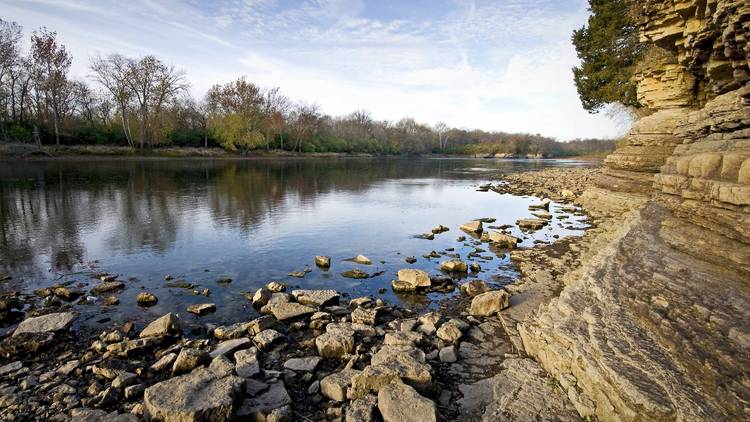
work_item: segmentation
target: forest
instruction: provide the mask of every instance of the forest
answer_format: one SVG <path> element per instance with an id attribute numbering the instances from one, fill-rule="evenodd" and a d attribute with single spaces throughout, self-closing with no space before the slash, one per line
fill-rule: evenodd
<path id="1" fill-rule="evenodd" d="M 24 48 L 23 29 L 17 23 L 0 19 L 0 141 L 7 143 L 27 143 L 41 147 L 45 145 L 107 145 L 126 146 L 143 151 L 163 147 L 219 148 L 239 154 L 247 154 L 256 151 L 323 152 L 385 154 L 456 154 L 549 157 L 604 155 L 613 150 L 614 140 L 580 139 L 563 142 L 539 134 L 494 132 L 450 127 L 444 123 L 429 125 L 408 117 L 395 121 L 375 120 L 368 111 L 360 109 L 343 116 L 328 116 L 314 103 L 292 101 L 277 87 L 261 87 L 241 76 L 233 81 L 214 84 L 202 98 L 193 98 L 185 72 L 151 55 L 133 58 L 117 54 L 89 58 L 89 74 L 85 80 L 71 77 L 70 72 L 73 57 L 55 32 L 42 27 L 32 32 L 28 49 Z"/>

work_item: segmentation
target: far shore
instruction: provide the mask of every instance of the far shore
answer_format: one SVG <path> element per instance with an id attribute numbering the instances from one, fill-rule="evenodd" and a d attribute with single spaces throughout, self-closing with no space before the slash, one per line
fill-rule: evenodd
<path id="1" fill-rule="evenodd" d="M 505 156 L 499 157 L 481 154 L 386 154 L 343 152 L 295 152 L 283 150 L 255 150 L 245 154 L 229 152 L 220 148 L 176 147 L 163 147 L 142 149 L 123 146 L 95 145 L 44 145 L 41 150 L 32 144 L 16 143 L 4 144 L 0 142 L 0 161 L 21 159 L 31 161 L 66 160 L 124 160 L 135 159 L 139 160 L 160 159 L 212 159 L 235 160 L 270 159 L 288 158 L 292 159 L 303 158 L 366 158 L 370 157 L 393 158 L 459 158 L 512 160 L 521 159 L 553 159 L 602 160 L 600 156 L 540 157 L 532 156 Z"/>

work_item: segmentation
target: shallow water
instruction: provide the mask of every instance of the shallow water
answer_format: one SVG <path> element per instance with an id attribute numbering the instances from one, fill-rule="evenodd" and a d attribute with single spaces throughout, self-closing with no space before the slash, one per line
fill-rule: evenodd
<path id="1" fill-rule="evenodd" d="M 567 160 L 378 159 L 373 158 L 313 159 L 211 160 L 84 160 L 41 162 L 0 162 L 0 273 L 11 273 L 13 280 L 0 284 L 1 290 L 28 290 L 65 282 L 84 288 L 95 285 L 87 271 L 102 271 L 118 275 L 128 286 L 118 295 L 121 305 L 103 308 L 97 305 L 80 306 L 85 321 L 148 319 L 172 310 L 183 313 L 187 303 L 216 302 L 218 310 L 200 321 L 222 323 L 249 318 L 257 314 L 240 292 L 253 291 L 273 279 L 304 288 L 332 288 L 351 296 L 372 295 L 404 305 L 424 305 L 443 295 L 433 294 L 422 300 L 394 294 L 388 286 L 399 268 L 414 267 L 439 275 L 439 259 L 426 260 L 422 254 L 452 248 L 465 260 L 473 241 L 457 242 L 460 224 L 472 219 L 490 217 L 498 219 L 489 225 L 514 224 L 517 219 L 531 216 L 527 207 L 538 199 L 476 191 L 477 186 L 487 182 L 492 175 L 552 166 L 578 166 L 586 163 Z M 575 215 L 561 221 L 557 210 L 552 224 L 526 238 L 520 246 L 531 246 L 534 240 L 554 241 L 553 236 L 581 235 L 586 219 Z M 481 253 L 492 260 L 477 260 L 484 270 L 474 277 L 501 285 L 517 277 L 506 253 Z M 209 298 L 194 295 L 190 290 L 166 287 L 166 273 L 212 291 Z M 153 292 L 159 299 L 158 305 L 146 309 L 135 307 L 135 295 L 144 289 Z M 354 268 L 382 275 L 362 281 L 343 278 L 339 273 Z M 431 241 L 414 237 L 440 224 L 451 229 Z M 314 255 L 331 255 L 333 265 L 328 272 L 314 267 Z M 374 265 L 357 265 L 345 260 L 361 253 L 370 258 Z M 304 278 L 288 277 L 288 272 L 312 269 Z M 417 263 L 410 265 L 403 261 L 406 256 L 417 256 Z M 221 276 L 234 280 L 229 284 L 216 284 Z M 378 295 L 380 287 L 387 287 L 386 293 Z"/>

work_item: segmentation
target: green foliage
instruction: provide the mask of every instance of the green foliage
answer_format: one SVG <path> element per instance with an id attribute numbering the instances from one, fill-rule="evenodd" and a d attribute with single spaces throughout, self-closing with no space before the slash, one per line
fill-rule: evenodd
<path id="1" fill-rule="evenodd" d="M 264 145 L 265 139 L 263 134 L 257 130 L 253 130 L 250 122 L 244 116 L 234 113 L 229 115 L 213 117 L 209 122 L 215 136 L 223 148 L 232 151 L 240 151 L 245 153 L 253 149 L 256 149 Z"/>
<path id="2" fill-rule="evenodd" d="M 619 102 L 626 106 L 639 107 L 634 83 L 632 79 L 635 67 L 643 52 L 643 47 L 638 40 L 638 29 L 633 16 L 634 0 L 589 0 L 591 16 L 589 17 L 588 24 L 573 32 L 572 40 L 582 65 L 573 68 L 575 82 L 583 107 L 591 113 L 598 113 L 606 104 Z"/>

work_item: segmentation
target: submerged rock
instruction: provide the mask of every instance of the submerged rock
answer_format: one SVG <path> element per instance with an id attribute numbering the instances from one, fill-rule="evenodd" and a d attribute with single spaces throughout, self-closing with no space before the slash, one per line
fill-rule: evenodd
<path id="1" fill-rule="evenodd" d="M 515 248 L 519 241 L 519 239 L 511 235 L 506 234 L 498 231 L 491 230 L 483 233 L 482 236 L 482 240 L 491 242 L 496 246 L 500 247 L 511 248 Z"/>
<path id="2" fill-rule="evenodd" d="M 473 220 L 468 222 L 461 225 L 460 228 L 462 230 L 471 233 L 481 233 L 483 230 L 483 225 L 481 221 L 479 220 Z"/>
<path id="3" fill-rule="evenodd" d="M 91 294 L 98 295 L 115 290 L 124 288 L 124 283 L 117 281 L 112 281 L 108 282 L 103 282 L 96 286 L 91 289 Z"/>
<path id="4" fill-rule="evenodd" d="M 316 256 L 315 259 L 315 264 L 320 267 L 323 268 L 330 268 L 331 264 L 331 260 L 330 257 L 326 256 Z"/>
<path id="5" fill-rule="evenodd" d="M 544 227 L 548 222 L 547 220 L 536 218 L 531 218 L 529 219 L 519 219 L 516 223 L 519 227 L 519 228 L 531 230 L 538 230 Z"/>
<path id="6" fill-rule="evenodd" d="M 196 315 L 201 316 L 205 315 L 212 312 L 216 312 L 216 305 L 213 303 L 206 303 L 204 304 L 195 304 L 188 306 L 187 311 Z"/>
<path id="7" fill-rule="evenodd" d="M 354 270 L 349 270 L 341 273 L 342 276 L 347 278 L 358 279 L 365 279 L 370 277 L 370 274 L 367 273 L 359 269 L 352 269 Z"/>

